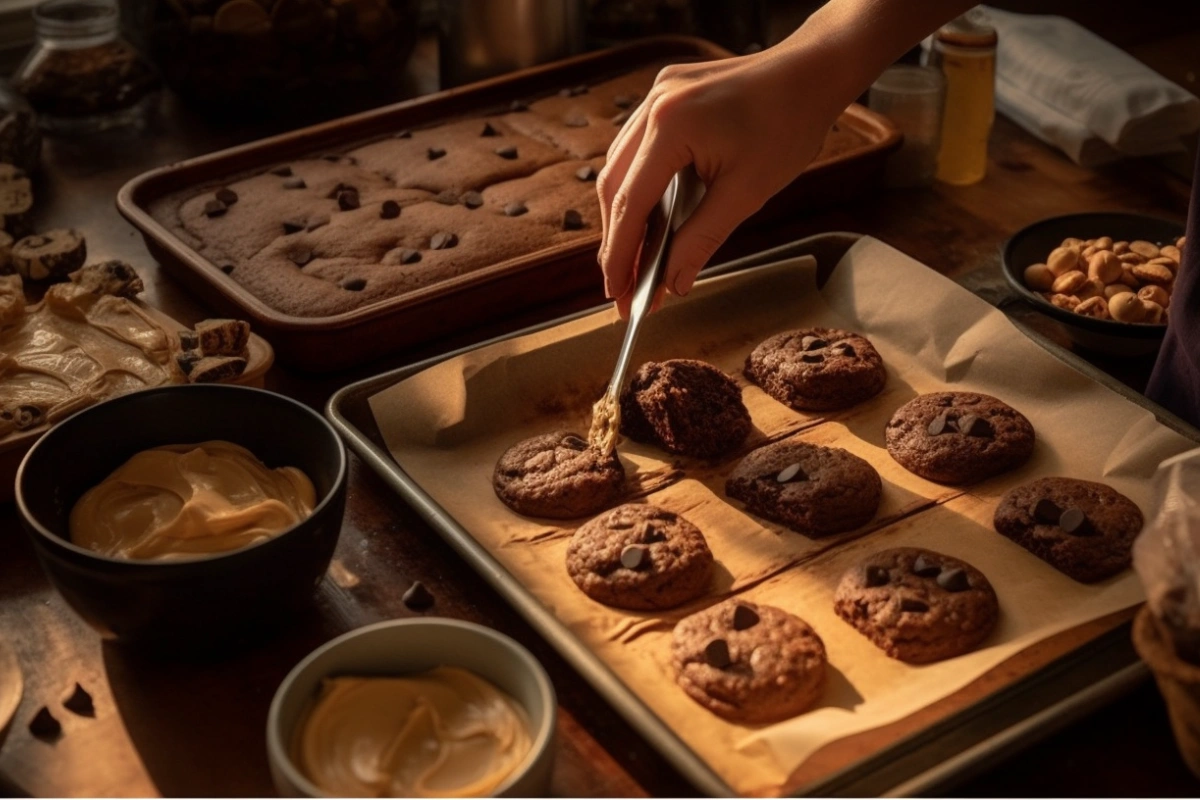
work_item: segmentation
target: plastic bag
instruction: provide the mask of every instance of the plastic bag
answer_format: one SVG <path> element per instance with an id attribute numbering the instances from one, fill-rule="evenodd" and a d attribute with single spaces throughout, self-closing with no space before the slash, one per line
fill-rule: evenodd
<path id="1" fill-rule="evenodd" d="M 1154 475 L 1156 516 L 1138 537 L 1133 546 L 1133 564 L 1145 589 L 1148 605 L 1172 639 L 1176 654 L 1185 661 L 1200 665 L 1200 447 L 1163 461 Z"/>

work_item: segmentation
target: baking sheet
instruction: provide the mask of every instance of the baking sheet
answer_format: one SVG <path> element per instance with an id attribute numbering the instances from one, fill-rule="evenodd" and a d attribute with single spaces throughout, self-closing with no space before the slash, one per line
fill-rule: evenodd
<path id="1" fill-rule="evenodd" d="M 667 461 L 653 447 L 622 446 L 631 476 L 649 499 L 683 514 L 704 529 L 719 564 L 711 596 L 676 613 L 658 616 L 610 610 L 583 597 L 566 576 L 561 557 L 573 527 L 520 518 L 496 501 L 489 482 L 495 459 L 515 440 L 562 425 L 585 430 L 590 401 L 601 392 L 623 328 L 609 310 L 445 361 L 375 396 L 371 402 L 379 428 L 398 463 L 737 792 L 771 792 L 824 743 L 901 718 L 957 690 L 1024 648 L 1059 631 L 1140 602 L 1140 588 L 1131 571 L 1094 587 L 1076 584 L 990 530 L 994 499 L 1012 484 L 1037 475 L 1064 474 L 1107 481 L 1148 509 L 1147 479 L 1160 459 L 1190 447 L 1189 441 L 1156 422 L 1151 413 L 1064 365 L 1015 330 L 1003 315 L 948 280 L 877 241 L 864 239 L 854 246 L 819 293 L 811 260 L 792 261 L 707 281 L 685 302 L 673 302 L 651 320 L 635 358 L 701 357 L 738 376 L 744 355 L 767 334 L 803 324 L 836 324 L 868 333 L 890 367 L 886 392 L 853 410 L 824 418 L 792 412 L 749 386 L 743 394 L 757 427 L 747 447 L 795 433 L 817 443 L 836 444 L 866 457 L 884 476 L 884 501 L 876 520 L 863 531 L 812 541 L 745 514 L 722 494 L 723 480 L 736 458 L 714 469 L 684 460 Z M 831 679 L 820 707 L 791 721 L 760 728 L 730 725 L 695 705 L 675 687 L 667 663 L 670 627 L 679 616 L 731 592 L 793 610 L 814 625 L 830 649 Z M 888 659 L 831 613 L 831 595 L 841 571 L 865 551 L 912 542 L 967 559 L 989 575 L 1001 598 L 1002 623 L 978 652 L 938 664 L 914 668 Z M 914 395 L 949 385 L 995 393 L 1028 415 L 1040 435 L 1034 458 L 1024 468 L 962 492 L 924 481 L 897 467 L 883 449 L 883 425 L 896 407 Z"/>

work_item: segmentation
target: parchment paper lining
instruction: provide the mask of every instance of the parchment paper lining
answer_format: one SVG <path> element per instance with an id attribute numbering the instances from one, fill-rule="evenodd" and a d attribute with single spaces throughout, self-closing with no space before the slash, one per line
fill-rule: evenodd
<path id="1" fill-rule="evenodd" d="M 1095 586 L 1078 585 L 992 530 L 995 501 L 1006 489 L 1036 476 L 1063 475 L 1108 482 L 1150 512 L 1149 478 L 1160 460 L 1194 446 L 1144 410 L 1063 364 L 1017 331 L 1001 313 L 960 286 L 875 239 L 864 238 L 851 249 L 819 292 L 812 259 L 797 259 L 702 282 L 684 301 L 669 302 L 646 326 L 633 361 L 701 357 L 738 379 L 756 427 L 745 449 L 788 436 L 846 448 L 871 462 L 884 480 L 884 500 L 875 521 L 862 530 L 815 541 L 749 515 L 722 490 L 736 457 L 715 465 L 668 457 L 657 449 L 623 440 L 619 448 L 636 495 L 680 513 L 704 530 L 718 564 L 710 596 L 669 614 L 647 615 L 609 609 L 586 598 L 567 577 L 562 560 L 574 524 L 522 518 L 498 502 L 491 488 L 492 468 L 502 451 L 520 439 L 560 427 L 586 433 L 591 404 L 603 391 L 624 327 L 611 309 L 443 362 L 372 397 L 371 406 L 389 450 L 402 467 L 738 793 L 775 792 L 812 753 L 839 738 L 893 722 L 955 692 L 1017 652 L 1056 633 L 1141 602 L 1141 587 L 1131 570 Z M 822 637 L 829 653 L 830 679 L 818 708 L 777 725 L 754 728 L 726 723 L 694 703 L 675 685 L 669 662 L 670 629 L 679 617 L 731 593 L 782 607 L 806 619 Z M 1003 615 L 994 633 L 977 652 L 918 668 L 890 659 L 832 613 L 832 593 L 842 572 L 868 551 L 902 545 L 923 546 L 967 560 L 986 573 L 998 592 Z M 917 394 L 946 388 L 981 391 L 999 396 L 1029 417 L 1039 436 L 1033 459 L 1018 470 L 964 490 L 932 484 L 901 469 L 883 450 L 883 427 L 896 408 Z M 756 343 L 783 329 L 815 325 L 843 327 L 868 335 L 889 367 L 889 383 L 881 395 L 849 411 L 821 416 L 793 412 L 746 383 L 740 368 Z"/>

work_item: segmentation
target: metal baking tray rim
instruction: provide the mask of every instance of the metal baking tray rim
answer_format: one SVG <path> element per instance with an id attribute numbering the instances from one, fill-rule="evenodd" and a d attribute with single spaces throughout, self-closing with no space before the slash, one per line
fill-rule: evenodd
<path id="1" fill-rule="evenodd" d="M 347 417 L 344 407 L 356 398 L 369 396 L 441 362 L 499 342 L 537 332 L 589 315 L 608 306 L 602 304 L 464 347 L 349 384 L 330 397 L 325 413 L 353 451 L 416 511 L 490 586 L 498 592 L 634 727 L 689 781 L 710 796 L 737 796 L 735 792 L 602 662 L 543 606 L 380 446 Z M 923 729 L 904 735 L 880 750 L 803 787 L 805 794 L 855 796 L 865 794 L 858 781 L 873 770 L 905 759 L 938 736 L 947 736 L 984 712 L 983 707 L 1007 703 L 1008 698 L 1045 683 L 1099 652 L 1122 662 L 1126 648 L 1132 656 L 1106 675 L 1069 693 L 1021 719 L 990 732 L 945 759 L 906 774 L 872 793 L 893 796 L 908 796 L 939 791 L 1000 758 L 1024 748 L 1136 686 L 1150 675 L 1129 644 L 1129 623 L 1124 623 Z M 832 232 L 811 236 L 705 270 L 703 278 L 755 268 L 782 259 L 824 251 L 826 258 L 818 257 L 818 281 L 822 284 L 847 248 L 864 235 L 851 232 Z M 1155 414 L 1159 421 L 1186 437 L 1200 443 L 1200 430 L 1009 316 L 1011 322 L 1056 358 Z M 1114 646 L 1123 652 L 1112 656 Z"/>

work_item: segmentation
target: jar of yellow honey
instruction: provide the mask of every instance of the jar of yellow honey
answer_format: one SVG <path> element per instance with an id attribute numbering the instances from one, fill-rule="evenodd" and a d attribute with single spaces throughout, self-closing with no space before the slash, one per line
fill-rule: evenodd
<path id="1" fill-rule="evenodd" d="M 933 38 L 929 63 L 940 68 L 945 76 L 946 90 L 936 174 L 937 180 L 954 185 L 970 185 L 983 179 L 987 169 L 987 148 L 994 117 L 995 73 L 997 34 L 980 9 L 973 9 L 939 29 Z"/>

